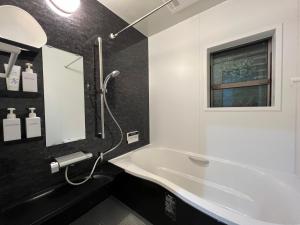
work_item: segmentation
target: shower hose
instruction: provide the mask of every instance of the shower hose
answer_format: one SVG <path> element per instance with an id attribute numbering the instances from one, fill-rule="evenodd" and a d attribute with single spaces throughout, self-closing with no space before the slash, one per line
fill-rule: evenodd
<path id="1" fill-rule="evenodd" d="M 111 77 L 107 77 L 104 82 L 103 95 L 104 103 L 107 110 L 110 116 L 116 125 L 120 133 L 120 141 L 113 147 L 112 148 L 105 152 L 100 154 L 100 155 L 96 160 L 90 173 L 83 181 L 79 182 L 73 182 L 69 179 L 68 174 L 69 167 L 67 166 L 65 170 L 65 178 L 66 180 L 70 185 L 77 186 L 81 185 L 85 183 L 91 178 L 92 178 L 94 172 L 100 160 L 102 162 L 104 158 L 104 156 L 108 154 L 116 149 L 122 144 L 123 138 L 123 133 L 122 129 L 112 112 L 108 104 L 106 96 L 107 90 L 107 85 Z"/>

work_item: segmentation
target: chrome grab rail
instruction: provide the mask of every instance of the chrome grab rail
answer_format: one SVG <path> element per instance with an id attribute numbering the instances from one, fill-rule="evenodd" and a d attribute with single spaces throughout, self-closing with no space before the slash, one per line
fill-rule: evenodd
<path id="1" fill-rule="evenodd" d="M 188 156 L 189 159 L 193 161 L 195 161 L 199 163 L 203 166 L 209 166 L 210 162 L 210 161 L 198 156 Z"/>
<path id="2" fill-rule="evenodd" d="M 101 94 L 100 95 L 100 108 L 101 126 L 101 133 L 98 134 L 102 136 L 100 137 L 103 139 L 105 139 L 105 115 L 104 97 L 103 90 L 104 82 L 103 84 L 104 79 L 103 68 L 103 49 L 102 38 L 100 37 L 98 37 L 98 41 L 99 59 L 99 78 Z"/>

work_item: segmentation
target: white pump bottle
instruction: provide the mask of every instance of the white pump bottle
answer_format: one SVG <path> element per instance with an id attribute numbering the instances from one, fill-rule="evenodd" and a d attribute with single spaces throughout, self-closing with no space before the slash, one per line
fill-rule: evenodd
<path id="1" fill-rule="evenodd" d="M 35 112 L 36 108 L 29 108 L 30 111 L 29 116 L 30 117 L 26 118 L 26 136 L 27 138 L 31 138 L 40 137 L 41 135 L 41 120 L 39 116 L 38 118 Z"/>
<path id="2" fill-rule="evenodd" d="M 22 79 L 23 91 L 26 92 L 38 92 L 37 75 L 37 74 L 33 72 L 32 66 L 34 66 L 30 63 L 26 63 L 27 69 L 26 67 L 26 71 L 22 73 Z"/>
<path id="3" fill-rule="evenodd" d="M 19 118 L 16 118 L 16 114 L 14 112 L 15 108 L 8 108 L 9 114 L 7 114 L 7 118 L 3 120 L 3 130 L 4 142 L 18 140 L 22 139 L 21 138 L 21 122 Z"/>

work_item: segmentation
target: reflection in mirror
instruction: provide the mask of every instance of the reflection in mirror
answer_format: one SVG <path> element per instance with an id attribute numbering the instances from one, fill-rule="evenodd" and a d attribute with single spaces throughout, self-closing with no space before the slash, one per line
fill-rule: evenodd
<path id="1" fill-rule="evenodd" d="M 46 130 L 46 147 L 75 141 L 85 139 L 85 115 L 84 92 L 83 57 L 45 45 L 43 48 L 43 63 L 44 85 L 45 110 Z"/>

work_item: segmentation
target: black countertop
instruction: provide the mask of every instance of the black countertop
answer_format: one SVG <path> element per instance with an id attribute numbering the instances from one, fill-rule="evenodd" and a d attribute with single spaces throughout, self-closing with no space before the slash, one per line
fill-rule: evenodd
<path id="1" fill-rule="evenodd" d="M 107 162 L 99 171 L 95 172 L 94 178 L 87 182 L 87 183 L 80 186 L 72 186 L 65 183 L 56 186 L 35 195 L 11 208 L 7 209 L 0 214 L 0 225 L 22 225 L 53 224 L 57 224 L 61 225 L 66 224 L 77 218 L 110 195 L 110 185 L 116 176 L 124 171 Z"/>

